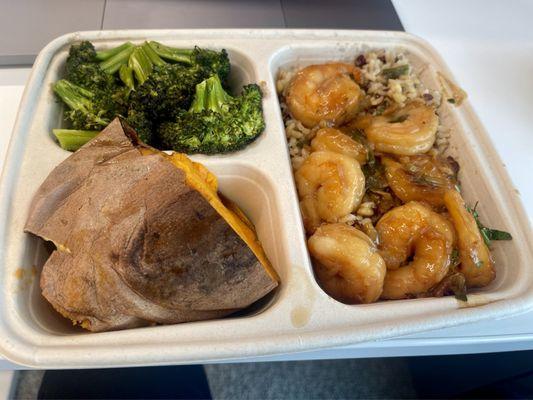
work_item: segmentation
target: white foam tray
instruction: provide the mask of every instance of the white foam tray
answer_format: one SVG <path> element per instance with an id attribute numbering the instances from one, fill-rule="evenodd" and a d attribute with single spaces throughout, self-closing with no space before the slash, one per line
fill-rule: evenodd
<path id="1" fill-rule="evenodd" d="M 452 152 L 462 166 L 461 180 L 468 201 L 480 200 L 480 214 L 489 225 L 512 232 L 514 241 L 496 243 L 494 253 L 497 266 L 497 279 L 488 287 L 469 295 L 468 305 L 450 297 L 382 302 L 366 305 L 344 305 L 327 296 L 315 281 L 306 246 L 275 87 L 275 76 L 279 68 L 335 60 L 351 60 L 360 51 L 373 47 L 406 51 L 416 68 L 423 70 L 422 79 L 428 87 L 437 87 L 436 70 L 452 77 L 443 61 L 429 45 L 420 39 L 404 33 L 368 31 L 244 30 L 140 30 L 85 32 L 64 35 L 47 45 L 38 56 L 20 106 L 0 185 L 0 304 L 0 353 L 15 363 L 41 368 L 70 368 L 173 364 L 216 361 L 292 352 L 351 344 L 516 314 L 531 309 L 533 304 L 533 257 L 531 228 L 519 198 L 502 164 L 468 102 L 459 108 L 444 105 L 441 113 L 444 124 L 453 127 Z M 228 49 L 233 66 L 232 83 L 236 88 L 247 82 L 263 82 L 266 130 L 258 140 L 241 152 L 223 156 L 194 156 L 219 176 L 221 191 L 239 204 L 254 222 L 267 253 L 283 282 L 276 292 L 241 315 L 217 320 L 99 333 L 88 333 L 73 327 L 47 304 L 40 294 L 39 273 L 49 253 L 42 240 L 22 232 L 30 202 L 37 188 L 54 167 L 70 154 L 56 146 L 50 131 L 61 124 L 61 109 L 51 90 L 51 84 L 59 78 L 70 44 L 83 39 L 91 40 L 98 47 L 112 46 L 127 40 L 138 42 L 151 39 L 182 47 L 198 46 Z"/>

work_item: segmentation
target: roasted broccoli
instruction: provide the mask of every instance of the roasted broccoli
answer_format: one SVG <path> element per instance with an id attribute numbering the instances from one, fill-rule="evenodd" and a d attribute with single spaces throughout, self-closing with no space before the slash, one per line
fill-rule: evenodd
<path id="1" fill-rule="evenodd" d="M 69 50 L 69 54 L 66 63 L 67 74 L 74 72 L 81 65 L 88 63 L 92 63 L 97 62 L 96 52 L 94 47 L 91 42 L 87 41 L 82 41 L 81 43 L 71 46 Z"/>
<path id="2" fill-rule="evenodd" d="M 69 108 L 65 113 L 66 118 L 71 124 L 74 129 L 83 130 L 97 130 L 106 126 L 114 115 L 112 111 L 109 111 L 106 107 L 108 101 L 95 93 L 80 86 L 74 84 L 64 79 L 55 83 L 53 87 L 54 91 Z"/>
<path id="3" fill-rule="evenodd" d="M 90 42 L 85 41 L 79 44 L 71 46 L 66 63 L 66 80 L 75 85 L 91 92 L 93 100 L 100 107 L 101 114 L 105 114 L 111 117 L 115 115 L 123 115 L 128 110 L 129 92 L 119 82 L 117 78 L 107 73 L 100 67 L 94 47 Z"/>
<path id="4" fill-rule="evenodd" d="M 128 41 L 116 47 L 110 49 L 97 51 L 95 55 L 96 59 L 97 59 L 102 62 L 107 60 L 110 59 L 123 51 L 135 47 L 132 43 Z"/>
<path id="5" fill-rule="evenodd" d="M 130 58 L 130 66 L 135 73 L 137 80 L 140 84 L 131 95 L 131 102 L 132 108 L 142 111 L 157 125 L 165 121 L 174 120 L 180 112 L 189 108 L 193 100 L 194 90 L 196 85 L 219 71 L 226 79 L 230 69 L 229 59 L 225 50 L 220 52 L 197 48 L 188 50 L 174 49 L 156 42 L 150 42 L 144 44 L 136 49 Z M 162 59 L 181 62 L 172 64 L 164 62 Z"/>
<path id="6" fill-rule="evenodd" d="M 92 139 L 100 132 L 98 131 L 77 130 L 65 129 L 53 129 L 53 133 L 56 137 L 61 147 L 62 148 L 69 151 L 75 151 Z"/>
<path id="7" fill-rule="evenodd" d="M 227 84 L 227 79 L 229 75 L 231 67 L 228 55 L 226 50 L 217 51 L 196 47 L 193 49 L 179 49 L 167 46 L 152 40 L 149 44 L 154 51 L 162 58 L 168 60 L 184 64 L 195 70 L 197 74 L 202 76 L 203 80 L 215 74 L 219 76 L 224 86 Z"/>
<path id="8" fill-rule="evenodd" d="M 154 66 L 151 73 L 143 84 L 139 86 L 131 93 L 130 100 L 131 108 L 139 111 L 143 111 L 154 123 L 158 124 L 164 121 L 173 120 L 182 109 L 187 109 L 191 104 L 194 93 L 194 86 L 202 80 L 198 77 L 197 73 L 184 66 L 177 64 L 164 64 L 166 65 Z"/>
<path id="9" fill-rule="evenodd" d="M 198 47 L 191 49 L 177 49 L 155 42 L 145 42 L 139 45 L 127 42 L 116 47 L 96 52 L 91 42 L 84 41 L 71 47 L 66 63 L 66 77 L 54 84 L 54 92 L 69 108 L 64 114 L 65 119 L 73 130 L 98 130 L 106 126 L 112 118 L 119 116 L 125 119 L 137 132 L 142 141 L 152 144 L 160 144 L 152 133 L 157 131 L 162 124 L 172 121 L 179 123 L 192 116 L 185 116 L 193 101 L 196 85 L 214 75 L 219 75 L 218 85 L 222 91 L 227 85 L 227 80 L 230 70 L 230 64 L 227 52 L 202 49 Z M 226 94 L 220 97 L 227 103 L 216 110 L 206 105 L 205 110 L 199 108 L 194 114 L 211 113 L 224 124 L 235 124 L 226 128 L 228 137 L 230 130 L 234 137 L 230 147 L 228 139 L 220 139 L 228 148 L 238 148 L 237 129 L 241 129 L 244 136 L 254 136 L 253 132 L 248 134 L 246 123 L 250 124 L 253 119 L 251 110 L 258 107 L 261 124 L 261 92 L 252 86 L 244 89 L 243 98 L 232 98 Z M 259 95 L 258 105 L 247 109 L 252 97 L 253 92 Z M 218 89 L 210 82 L 208 85 L 214 96 Z M 241 116 L 237 117 L 238 113 L 251 115 L 246 119 Z M 196 99 L 196 110 L 200 101 Z M 205 144 L 210 140 L 206 137 Z"/>
<path id="10" fill-rule="evenodd" d="M 265 125 L 262 113 L 262 94 L 258 85 L 253 84 L 245 86 L 240 96 L 232 97 L 223 89 L 220 79 L 215 75 L 197 85 L 194 100 L 189 111 L 180 113 L 175 122 L 165 123 L 160 126 L 158 132 L 158 137 L 162 145 L 166 148 L 188 153 L 202 153 L 206 154 L 221 153 L 239 150 L 257 138 L 263 132 Z"/>
<path id="11" fill-rule="evenodd" d="M 99 63 L 100 68 L 107 73 L 111 75 L 115 73 L 120 69 L 122 65 L 128 64 L 131 55 L 136 47 L 132 43 L 128 42 L 123 45 L 119 46 L 116 48 L 108 50 L 109 51 L 102 56 L 102 52 L 96 54 L 96 58 L 104 58 L 104 60 Z"/>
<path id="12" fill-rule="evenodd" d="M 151 143 L 153 129 L 153 125 L 151 121 L 147 116 L 145 112 L 133 109 L 129 109 L 126 121 L 136 132 L 140 140 L 146 143 Z"/>
<path id="13" fill-rule="evenodd" d="M 76 45 L 71 46 L 66 63 L 66 74 L 65 78 L 72 83 L 92 91 L 112 91 L 116 89 L 115 78 L 102 70 L 99 65 L 93 45 L 88 40 Z"/>

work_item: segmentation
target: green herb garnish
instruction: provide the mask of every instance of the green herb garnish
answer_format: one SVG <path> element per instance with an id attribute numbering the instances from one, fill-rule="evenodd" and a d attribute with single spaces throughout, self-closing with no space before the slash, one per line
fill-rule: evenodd
<path id="1" fill-rule="evenodd" d="M 455 99 L 451 98 L 448 98 L 447 101 L 449 103 L 454 104 L 456 103 Z"/>
<path id="2" fill-rule="evenodd" d="M 486 228 L 485 226 L 484 230 L 489 240 L 512 240 L 512 235 L 509 233 L 505 231 L 501 231 L 501 230 Z"/>
<path id="3" fill-rule="evenodd" d="M 409 65 L 405 64 L 406 65 L 395 66 L 397 67 L 386 68 L 382 70 L 381 74 L 387 78 L 390 79 L 396 79 L 403 75 L 404 75 L 408 74 L 409 70 Z"/>
<path id="4" fill-rule="evenodd" d="M 385 169 L 379 160 L 375 156 L 372 148 L 364 135 L 360 130 L 356 129 L 348 133 L 351 138 L 364 145 L 367 151 L 367 158 L 368 160 L 366 164 L 362 166 L 362 170 L 365 176 L 365 185 L 366 189 L 382 189 L 388 187 L 388 184 L 385 177 Z"/>
<path id="5" fill-rule="evenodd" d="M 383 166 L 380 162 L 376 162 L 372 164 L 368 163 L 362 166 L 362 170 L 365 176 L 365 186 L 367 190 L 376 190 L 383 189 L 388 187 L 388 183 L 385 177 L 385 170 Z"/>
<path id="6" fill-rule="evenodd" d="M 466 282 L 465 278 L 463 274 L 459 272 L 454 272 L 447 276 L 440 282 L 434 287 L 430 290 L 430 294 L 437 297 L 440 297 L 448 294 L 453 293 L 456 299 L 463 301 L 467 301 L 467 291 Z"/>
<path id="7" fill-rule="evenodd" d="M 354 140 L 364 145 L 367 151 L 367 157 L 368 161 L 367 162 L 368 164 L 372 164 L 376 163 L 374 153 L 369 143 L 366 138 L 366 137 L 362 131 L 358 129 L 354 129 L 347 132 L 350 137 Z"/>
<path id="8" fill-rule="evenodd" d="M 454 267 L 458 265 L 460 261 L 459 256 L 459 250 L 456 248 L 454 248 L 451 254 L 450 259 L 451 266 Z"/>
<path id="9" fill-rule="evenodd" d="M 400 115 L 396 117 L 391 120 L 389 120 L 389 123 L 401 123 L 405 121 L 406 121 L 409 116 L 406 114 L 404 115 Z"/>
<path id="10" fill-rule="evenodd" d="M 364 134 L 360 129 L 350 129 L 347 133 L 352 139 L 366 146 L 367 147 L 368 146 L 368 142 L 365 135 Z"/>
<path id="11" fill-rule="evenodd" d="M 478 212 L 476 210 L 478 203 L 477 201 L 473 208 L 466 206 L 467 210 L 471 213 L 475 220 L 481 235 L 486 245 L 490 246 L 492 240 L 512 240 L 512 235 L 508 232 L 495 229 L 489 228 L 483 225 L 480 221 Z"/>
<path id="12" fill-rule="evenodd" d="M 421 185 L 434 187 L 436 188 L 444 186 L 446 183 L 441 179 L 434 177 L 433 177 L 426 175 L 421 175 L 419 176 L 415 176 L 413 180 L 414 183 Z"/>
<path id="13" fill-rule="evenodd" d="M 441 187 L 446 186 L 447 182 L 443 179 L 438 177 L 434 177 L 426 174 L 423 174 L 422 170 L 415 165 L 411 164 L 407 164 L 403 167 L 408 173 L 411 177 L 411 181 L 416 184 L 424 186 L 429 186 L 437 188 Z"/>
<path id="14" fill-rule="evenodd" d="M 379 105 L 375 108 L 374 115 L 378 116 L 383 114 L 388 107 L 387 102 L 385 101 Z"/>

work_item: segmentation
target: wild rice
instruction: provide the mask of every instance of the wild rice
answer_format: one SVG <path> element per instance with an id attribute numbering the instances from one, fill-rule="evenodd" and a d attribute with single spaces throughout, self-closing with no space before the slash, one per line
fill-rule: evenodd
<path id="1" fill-rule="evenodd" d="M 363 55 L 366 61 L 361 67 L 363 81 L 362 86 L 369 98 L 371 105 L 376 106 L 391 101 L 401 107 L 408 101 L 420 98 L 428 103 L 439 106 L 441 98 L 439 91 L 430 92 L 429 89 L 425 88 L 418 77 L 421 71 L 415 72 L 404 52 L 396 54 L 394 52 L 386 51 L 371 51 Z M 404 66 L 408 66 L 408 72 L 395 78 L 390 78 L 382 72 Z"/>

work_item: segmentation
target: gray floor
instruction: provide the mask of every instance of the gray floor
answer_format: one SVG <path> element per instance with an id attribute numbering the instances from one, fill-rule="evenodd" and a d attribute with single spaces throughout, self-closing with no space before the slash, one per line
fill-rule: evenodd
<path id="1" fill-rule="evenodd" d="M 33 370 L 23 371 L 17 371 L 15 375 L 13 384 L 12 393 L 14 399 L 26 399 L 30 400 L 37 399 L 37 395 L 45 371 Z"/>
<path id="2" fill-rule="evenodd" d="M 221 364 L 204 366 L 207 375 L 213 399 L 351 399 L 412 398 L 416 397 L 407 364 L 405 359 L 361 359 L 357 360 L 338 360 L 243 364 Z"/>
<path id="3" fill-rule="evenodd" d="M 412 398 L 416 397 L 406 359 L 361 359 L 359 360 L 338 360 L 262 363 L 228 364 L 206 365 L 205 370 L 213 399 L 265 399 L 369 399 Z M 16 376 L 17 382 L 14 392 L 14 399 L 36 399 L 44 371 L 19 371 Z"/>

